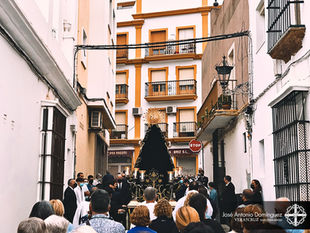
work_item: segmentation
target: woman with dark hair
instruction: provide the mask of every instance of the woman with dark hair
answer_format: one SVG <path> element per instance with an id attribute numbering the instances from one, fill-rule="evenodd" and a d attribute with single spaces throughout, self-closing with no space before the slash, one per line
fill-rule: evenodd
<path id="1" fill-rule="evenodd" d="M 172 218 L 172 207 L 169 202 L 165 199 L 160 199 L 155 206 L 154 211 L 154 213 L 157 218 L 151 222 L 149 227 L 159 233 L 177 233 L 179 232 L 177 228 L 175 223 Z"/>
<path id="2" fill-rule="evenodd" d="M 130 219 L 131 223 L 137 226 L 128 231 L 128 233 L 155 233 L 157 232 L 147 227 L 150 223 L 150 219 L 149 210 L 146 206 L 141 205 L 136 207 L 135 208 L 132 213 L 131 212 Z"/>
<path id="3" fill-rule="evenodd" d="M 44 220 L 48 217 L 53 214 L 55 214 L 52 205 L 47 201 L 40 201 L 36 203 L 35 204 L 32 209 L 30 214 L 29 217 L 36 217 L 41 219 Z"/>
<path id="4" fill-rule="evenodd" d="M 207 201 L 204 195 L 199 193 L 198 194 L 194 194 L 190 199 L 189 202 L 189 206 L 190 206 L 195 209 L 198 213 L 200 218 L 200 221 L 204 223 L 208 226 L 215 232 L 220 233 L 224 233 L 224 231 L 220 224 L 218 222 L 211 219 L 206 219 L 205 217 L 205 213 L 207 209 Z"/>
<path id="5" fill-rule="evenodd" d="M 254 179 L 253 181 L 252 179 L 251 186 L 252 191 L 253 189 L 253 193 L 252 200 L 253 204 L 258 204 L 262 206 L 263 206 L 262 189 L 260 182 L 258 180 Z"/>

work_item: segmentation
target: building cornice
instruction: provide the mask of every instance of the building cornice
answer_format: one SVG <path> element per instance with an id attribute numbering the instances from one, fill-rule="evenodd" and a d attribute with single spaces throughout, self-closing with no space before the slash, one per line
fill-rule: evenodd
<path id="1" fill-rule="evenodd" d="M 46 82 L 53 88 L 55 92 L 68 108 L 68 110 L 74 111 L 81 103 L 81 102 L 76 92 L 67 80 L 67 78 L 49 51 L 46 47 L 22 12 L 14 1 L 0 1 L 0 25 L 16 46 L 20 49 L 19 53 L 24 53 L 20 55 L 27 58 L 28 65 L 30 61 L 35 68 L 38 74 L 45 79 Z"/>
<path id="2" fill-rule="evenodd" d="M 138 26 L 142 26 L 144 23 L 144 19 L 139 19 L 141 20 L 124 21 L 120 22 L 117 23 L 117 27 L 123 27 L 136 26 L 134 27 Z"/>
<path id="3" fill-rule="evenodd" d="M 151 56 L 144 58 L 132 59 L 120 58 L 122 59 L 117 59 L 116 63 L 119 64 L 132 65 L 141 64 L 145 64 L 154 61 L 176 60 L 183 59 L 188 59 L 201 60 L 203 55 L 204 54 L 175 54 L 171 55 L 161 55 Z"/>
<path id="4" fill-rule="evenodd" d="M 132 15 L 134 19 L 141 19 L 152 18 L 170 16 L 180 15 L 198 13 L 209 12 L 213 9 L 215 8 L 219 8 L 220 7 L 206 6 L 204 7 L 193 8 L 174 10 L 167 11 L 155 12 L 146 13 L 134 14 Z"/>

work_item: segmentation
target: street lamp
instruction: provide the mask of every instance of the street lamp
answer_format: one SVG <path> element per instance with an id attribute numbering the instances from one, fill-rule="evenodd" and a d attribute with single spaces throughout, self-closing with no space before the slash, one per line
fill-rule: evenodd
<path id="1" fill-rule="evenodd" d="M 227 88 L 231 72 L 231 71 L 233 68 L 233 66 L 229 66 L 226 60 L 226 56 L 223 56 L 222 66 L 216 66 L 216 68 L 215 68 L 218 74 L 220 84 L 223 90 L 224 93 L 226 89 Z"/>
<path id="2" fill-rule="evenodd" d="M 216 1 L 218 0 L 215 0 L 213 4 L 214 7 L 216 7 L 220 4 Z"/>

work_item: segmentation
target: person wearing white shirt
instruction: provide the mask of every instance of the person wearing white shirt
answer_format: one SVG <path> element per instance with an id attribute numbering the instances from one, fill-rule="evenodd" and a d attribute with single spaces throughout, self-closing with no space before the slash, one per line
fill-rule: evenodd
<path id="1" fill-rule="evenodd" d="M 145 205 L 149 210 L 150 217 L 150 221 L 151 221 L 157 218 L 156 217 L 154 213 L 154 208 L 157 203 L 156 202 L 157 197 L 156 193 L 156 189 L 152 187 L 147 187 L 144 191 L 143 198 L 144 196 L 145 201 L 141 203 L 141 205 Z"/>
<path id="2" fill-rule="evenodd" d="M 176 220 L 176 213 L 178 209 L 184 206 L 184 203 L 186 199 L 188 194 L 193 192 L 198 193 L 198 183 L 195 181 L 194 181 L 190 183 L 187 191 L 184 197 L 181 198 L 177 201 L 176 205 L 172 214 L 174 221 Z M 213 210 L 211 202 L 207 199 L 207 208 L 206 215 L 209 219 L 212 216 L 213 212 Z"/>
<path id="3" fill-rule="evenodd" d="M 80 178 L 78 178 L 76 179 L 77 187 L 74 188 L 74 191 L 76 195 L 77 202 L 77 206 L 84 201 L 85 201 L 85 197 L 84 192 L 82 187 L 84 186 L 84 179 Z"/>

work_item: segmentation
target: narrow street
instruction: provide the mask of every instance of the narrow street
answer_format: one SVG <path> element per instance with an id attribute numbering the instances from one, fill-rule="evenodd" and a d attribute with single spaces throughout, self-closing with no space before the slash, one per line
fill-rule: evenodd
<path id="1" fill-rule="evenodd" d="M 310 221 L 310 155 L 309 133 L 310 111 L 310 38 L 309 1 L 267 0 L 159 0 L 155 1 L 137 0 L 112 0 L 108 1 L 90 0 L 9 0 L 0 2 L 0 44 L 3 75 L 0 79 L 0 169 L 9 179 L 0 198 L 4 205 L 1 217 L 8 220 L 3 229 L 4 233 L 17 232 L 56 232 L 52 225 L 63 224 L 65 232 L 78 233 L 80 224 L 90 225 L 87 232 L 163 232 L 199 232 L 251 232 L 252 228 L 268 232 L 273 227 L 307 233 Z M 256 214 L 267 218 L 258 218 L 258 226 L 242 218 L 238 223 L 238 213 Z M 144 214 L 142 204 L 149 209 L 148 225 L 136 217 Z M 159 223 L 164 215 L 174 227 L 166 231 Z M 181 221 L 180 217 L 186 205 L 196 210 L 185 209 L 190 217 Z M 108 227 L 102 227 L 103 220 L 94 219 L 109 216 Z M 272 220 L 267 216 L 281 214 L 282 219 Z M 194 225 L 188 225 L 201 221 L 209 227 Z M 204 196 L 192 196 L 191 191 L 197 192 Z"/>

